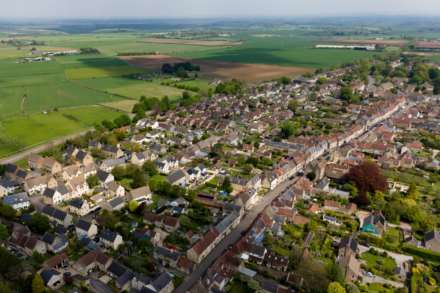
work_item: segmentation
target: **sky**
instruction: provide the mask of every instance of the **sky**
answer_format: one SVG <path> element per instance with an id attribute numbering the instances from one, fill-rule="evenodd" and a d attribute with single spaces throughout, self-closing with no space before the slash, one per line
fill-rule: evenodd
<path id="1" fill-rule="evenodd" d="M 355 16 L 374 15 L 440 15 L 440 0 L 40 0 L 36 1 L 26 0 L 0 0 L 0 18 L 50 18 L 54 19 L 75 18 L 190 18 L 233 17 L 290 16 L 342 16 L 351 15 Z"/>

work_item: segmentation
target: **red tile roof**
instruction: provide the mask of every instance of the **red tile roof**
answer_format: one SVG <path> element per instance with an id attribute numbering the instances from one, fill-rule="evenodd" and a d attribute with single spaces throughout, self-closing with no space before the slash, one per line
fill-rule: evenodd
<path id="1" fill-rule="evenodd" d="M 196 253 L 200 255 L 200 254 L 208 248 L 215 240 L 219 235 L 219 233 L 215 230 L 211 230 L 203 236 L 192 248 Z"/>

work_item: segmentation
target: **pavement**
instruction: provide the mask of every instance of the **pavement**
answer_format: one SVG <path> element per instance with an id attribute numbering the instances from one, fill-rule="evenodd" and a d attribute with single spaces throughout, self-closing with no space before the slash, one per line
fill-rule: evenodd
<path id="1" fill-rule="evenodd" d="M 174 290 L 174 293 L 184 293 L 189 291 L 203 276 L 214 262 L 232 245 L 239 241 L 245 232 L 249 230 L 257 218 L 264 209 L 271 204 L 271 202 L 286 190 L 290 186 L 296 182 L 297 178 L 286 181 L 273 190 L 269 192 L 258 201 L 249 212 L 245 214 L 239 225 L 228 234 L 211 252 L 208 256 L 203 259 L 200 263 L 195 266 L 195 270 L 188 276 L 185 279 L 181 285 Z"/>

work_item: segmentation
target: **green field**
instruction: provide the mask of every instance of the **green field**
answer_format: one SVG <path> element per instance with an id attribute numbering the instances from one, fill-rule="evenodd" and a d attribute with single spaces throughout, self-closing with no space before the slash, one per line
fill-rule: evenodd
<path id="1" fill-rule="evenodd" d="M 370 52 L 347 50 L 329 50 L 313 49 L 314 45 L 320 42 L 322 38 L 304 35 L 303 33 L 284 31 L 271 32 L 264 32 L 271 37 L 256 37 L 256 32 L 239 32 L 234 39 L 243 41 L 242 45 L 231 47 L 214 47 L 174 44 L 166 44 L 148 43 L 144 41 L 145 37 L 141 35 L 130 33 L 85 34 L 61 36 L 42 36 L 36 39 L 45 41 L 49 46 L 74 48 L 89 47 L 95 47 L 108 56 L 115 56 L 119 53 L 136 52 L 156 52 L 181 57 L 218 60 L 248 63 L 257 63 L 283 65 L 318 68 L 338 65 L 361 58 L 372 56 L 377 53 Z"/>
<path id="2" fill-rule="evenodd" d="M 144 82 L 140 84 L 131 85 L 109 89 L 111 93 L 124 96 L 131 98 L 139 98 L 143 95 L 149 97 L 159 97 L 167 96 L 171 98 L 175 98 L 181 96 L 182 90 L 177 89 L 172 87 L 164 86 L 151 82 Z"/>
<path id="3" fill-rule="evenodd" d="M 106 77 L 121 76 L 142 72 L 141 68 L 136 68 L 128 66 L 106 66 L 108 67 L 90 68 L 83 68 L 65 69 L 66 78 L 75 80 L 76 79 L 89 79 Z"/>
<path id="4" fill-rule="evenodd" d="M 130 99 L 126 99 L 128 100 L 118 100 L 118 101 L 102 103 L 101 105 L 114 109 L 122 111 L 129 113 L 131 113 L 134 106 L 138 101 L 136 100 Z"/>
<path id="5" fill-rule="evenodd" d="M 247 40 L 240 46 L 225 48 L 188 52 L 184 51 L 176 55 L 182 57 L 201 59 L 220 60 L 234 62 L 272 64 L 290 66 L 308 67 L 317 68 L 323 68 L 343 64 L 357 59 L 370 57 L 378 53 L 370 52 L 349 50 L 315 49 L 313 48 L 316 43 L 319 43 L 319 39 L 288 35 L 284 36 L 277 36 L 266 38 L 247 37 Z"/>
<path id="6" fill-rule="evenodd" d="M 249 63 L 261 63 L 318 68 L 335 65 L 361 58 L 371 56 L 371 53 L 341 50 L 314 50 L 313 45 L 319 40 L 296 33 L 279 31 L 273 37 L 263 38 L 254 36 L 255 32 L 246 32 L 238 31 L 231 40 L 242 40 L 242 45 L 231 47 L 213 47 L 192 45 L 147 43 L 145 39 L 149 36 L 148 32 L 101 33 L 79 34 L 54 34 L 29 37 L 34 40 L 44 42 L 44 46 L 35 46 L 40 50 L 95 48 L 99 50 L 101 54 L 54 57 L 50 62 L 38 63 L 23 63 L 17 62 L 20 58 L 31 56 L 30 51 L 33 46 L 25 46 L 18 48 L 11 45 L 0 44 L 0 121 L 2 128 L 0 147 L 0 157 L 54 137 L 78 131 L 114 114 L 111 108 L 119 109 L 129 113 L 131 107 L 141 96 L 158 97 L 168 96 L 172 99 L 179 98 L 184 90 L 176 87 L 181 86 L 199 87 L 199 93 L 208 94 L 209 80 L 197 80 L 174 82 L 167 85 L 161 84 L 164 80 L 157 78 L 149 82 L 131 79 L 126 76 L 135 73 L 147 73 L 142 68 L 132 67 L 116 56 L 120 53 L 135 52 L 157 52 L 179 57 Z M 66 111 L 74 111 L 70 107 L 83 107 L 85 114 L 76 113 L 74 121 L 61 115 Z M 87 115 L 93 110 L 97 111 L 97 115 Z M 103 105 L 108 107 L 91 107 L 95 105 Z M 48 111 L 49 115 L 41 114 Z"/>
<path id="7" fill-rule="evenodd" d="M 52 139 L 81 131 L 89 128 L 93 126 L 95 122 L 107 119 L 113 119 L 122 113 L 102 106 L 85 106 L 87 107 L 67 108 L 46 114 L 33 114 L 26 116 L 19 116 L 1 121 L 0 126 L 0 157 L 6 156 L 14 153 L 18 150 L 28 148 L 45 142 Z"/>

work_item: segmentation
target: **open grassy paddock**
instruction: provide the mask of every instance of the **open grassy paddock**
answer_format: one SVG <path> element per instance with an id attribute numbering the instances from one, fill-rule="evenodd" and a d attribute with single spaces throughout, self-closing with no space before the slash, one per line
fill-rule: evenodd
<path id="1" fill-rule="evenodd" d="M 101 105 L 107 107 L 118 110 L 123 111 L 129 113 L 132 111 L 133 107 L 138 101 L 133 99 L 128 99 L 126 100 L 118 100 L 120 101 L 102 103 Z"/>
<path id="2" fill-rule="evenodd" d="M 57 111 L 50 112 L 46 114 L 39 113 L 5 119 L 0 122 L 0 157 L 11 155 L 22 149 L 24 149 L 41 144 L 49 140 L 78 132 L 92 127 L 96 122 L 108 119 L 113 119 L 122 113 L 103 106 L 83 106 L 85 107 L 67 108 Z"/>
<path id="3" fill-rule="evenodd" d="M 140 98 L 140 96 L 152 97 L 156 97 L 160 98 L 164 96 L 168 96 L 170 98 L 176 98 L 181 96 L 182 90 L 172 87 L 167 86 L 163 86 L 154 82 L 143 82 L 133 85 L 124 86 L 110 89 L 109 88 L 109 92 L 115 94 L 131 98 Z"/>

